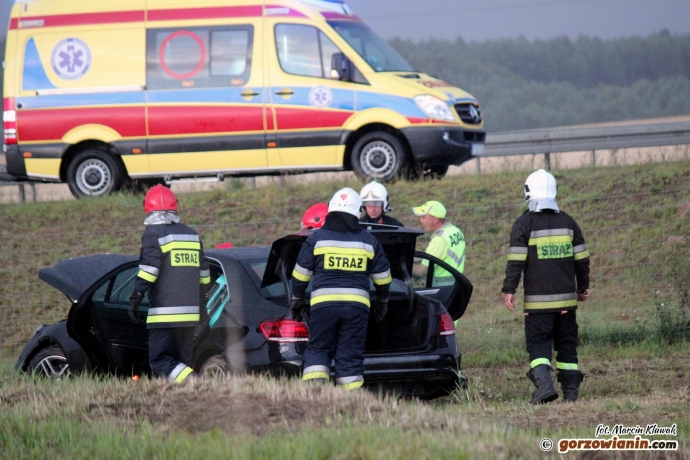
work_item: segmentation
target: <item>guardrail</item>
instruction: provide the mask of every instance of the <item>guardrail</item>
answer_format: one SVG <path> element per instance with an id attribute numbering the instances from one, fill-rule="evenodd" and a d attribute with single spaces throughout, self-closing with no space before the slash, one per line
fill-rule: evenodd
<path id="1" fill-rule="evenodd" d="M 550 170 L 550 153 L 591 151 L 591 164 L 595 164 L 595 150 L 611 150 L 627 148 L 653 147 L 690 144 L 690 117 L 674 117 L 676 118 L 648 120 L 555 128 L 546 128 L 531 130 L 487 134 L 484 153 L 475 158 L 537 154 L 544 154 L 546 168 Z M 15 185 L 19 187 L 20 198 L 23 203 L 26 198 L 25 186 L 30 185 L 34 202 L 36 200 L 35 182 L 19 182 L 12 180 L 12 176 L 7 174 L 5 165 L 0 165 L 0 186 Z M 476 167 L 479 173 L 479 161 Z"/>
<path id="2" fill-rule="evenodd" d="M 484 154 L 476 157 L 480 158 L 485 157 L 536 154 L 544 154 L 547 170 L 550 165 L 550 153 L 592 151 L 592 164 L 595 160 L 594 151 L 599 150 L 665 146 L 690 144 L 690 117 L 683 118 L 663 119 L 615 124 L 577 126 L 558 128 L 547 128 L 532 130 L 487 134 Z"/>
<path id="3" fill-rule="evenodd" d="M 36 202 L 36 183 L 28 181 L 15 181 L 13 177 L 7 173 L 6 165 L 0 163 L 0 186 L 18 186 L 20 200 L 22 203 L 26 201 L 26 186 L 30 187 L 33 202 Z"/>

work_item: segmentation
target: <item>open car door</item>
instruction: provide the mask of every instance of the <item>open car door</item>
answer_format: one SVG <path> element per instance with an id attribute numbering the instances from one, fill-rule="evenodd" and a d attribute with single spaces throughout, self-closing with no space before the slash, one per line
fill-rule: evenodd
<path id="1" fill-rule="evenodd" d="M 423 252 L 415 251 L 415 264 L 420 263 L 428 266 L 425 276 L 413 276 L 412 280 L 415 292 L 419 295 L 431 297 L 443 303 L 453 320 L 457 320 L 463 316 L 471 297 L 473 289 L 472 283 L 462 274 L 437 258 Z"/>

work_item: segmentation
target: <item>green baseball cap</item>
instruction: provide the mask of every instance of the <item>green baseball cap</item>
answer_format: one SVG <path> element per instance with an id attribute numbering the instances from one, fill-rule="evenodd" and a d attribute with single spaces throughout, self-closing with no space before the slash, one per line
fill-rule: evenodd
<path id="1" fill-rule="evenodd" d="M 420 217 L 426 215 L 430 215 L 442 219 L 446 217 L 446 208 L 438 201 L 433 200 L 427 202 L 423 205 L 418 207 L 413 207 L 412 210 L 415 215 Z"/>

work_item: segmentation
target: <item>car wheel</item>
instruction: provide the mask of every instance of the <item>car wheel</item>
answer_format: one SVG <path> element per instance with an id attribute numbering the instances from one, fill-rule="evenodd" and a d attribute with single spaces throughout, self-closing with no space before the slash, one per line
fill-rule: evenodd
<path id="1" fill-rule="evenodd" d="M 388 133 L 382 132 L 373 132 L 365 135 L 356 142 L 353 148 L 351 158 L 353 170 L 361 178 L 366 180 L 374 179 L 384 182 L 388 182 L 396 178 L 401 172 L 407 163 L 407 159 L 402 145 L 396 137 Z"/>
<path id="2" fill-rule="evenodd" d="M 102 150 L 96 149 L 90 149 L 77 154 L 70 163 L 67 170 L 67 180 L 70 190 L 74 196 L 78 198 L 86 196 L 102 196 L 119 190 L 122 186 L 124 178 L 120 167 L 114 158 L 108 153 Z"/>
<path id="3" fill-rule="evenodd" d="M 223 355 L 214 355 L 204 362 L 200 370 L 200 374 L 203 378 L 210 379 L 218 379 L 222 380 L 226 379 L 229 371 L 229 364 Z"/>
<path id="4" fill-rule="evenodd" d="M 53 345 L 38 352 L 31 360 L 28 366 L 27 371 L 31 374 L 52 379 L 62 379 L 70 376 L 69 364 L 63 351 L 59 346 Z"/>

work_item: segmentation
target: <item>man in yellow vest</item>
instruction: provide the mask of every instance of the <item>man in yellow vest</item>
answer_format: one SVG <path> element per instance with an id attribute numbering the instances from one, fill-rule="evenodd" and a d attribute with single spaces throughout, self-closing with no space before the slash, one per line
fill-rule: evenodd
<path id="1" fill-rule="evenodd" d="M 457 227 L 446 220 L 446 208 L 438 201 L 431 200 L 421 206 L 412 208 L 413 213 L 418 216 L 425 231 L 432 232 L 430 241 L 425 252 L 436 257 L 461 273 L 464 271 L 465 253 L 466 244 L 463 232 Z M 442 284 L 444 277 L 453 278 L 443 267 L 435 266 L 434 271 L 435 284 Z M 413 266 L 413 275 L 422 276 L 426 275 L 428 268 L 428 261 Z"/>

